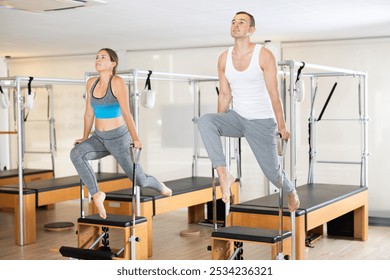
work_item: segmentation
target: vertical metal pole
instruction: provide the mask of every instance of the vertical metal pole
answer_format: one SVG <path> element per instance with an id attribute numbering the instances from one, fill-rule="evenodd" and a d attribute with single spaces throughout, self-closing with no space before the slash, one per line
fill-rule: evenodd
<path id="1" fill-rule="evenodd" d="M 292 253 L 291 260 L 296 260 L 296 239 L 295 235 L 296 231 L 296 222 L 295 224 L 296 218 L 296 212 L 294 211 L 295 212 L 290 212 L 291 227 L 292 241 Z"/>
<path id="2" fill-rule="evenodd" d="M 315 108 L 315 98 L 316 92 L 317 80 L 315 77 L 311 77 L 311 108 L 309 121 L 309 125 L 310 135 L 309 133 L 310 140 L 309 161 L 308 184 L 314 183 L 315 172 L 316 150 L 316 129 Z"/>
<path id="3" fill-rule="evenodd" d="M 214 230 L 217 230 L 218 226 L 217 225 L 217 210 L 216 203 L 217 205 L 216 194 L 215 176 L 215 171 L 213 167 L 212 168 L 212 197 L 213 205 L 212 203 L 213 210 L 212 214 L 213 218 L 213 224 Z"/>
<path id="4" fill-rule="evenodd" d="M 291 127 L 290 146 L 290 155 L 291 153 L 290 162 L 290 172 L 291 180 L 295 188 L 296 186 L 296 99 L 295 82 L 294 84 L 295 78 L 294 67 L 295 65 L 293 61 L 291 64 L 290 62 L 290 123 Z"/>
<path id="5" fill-rule="evenodd" d="M 133 162 L 133 176 L 132 181 L 133 179 L 132 198 L 132 230 L 130 239 L 131 245 L 131 259 L 134 260 L 136 259 L 136 242 L 137 240 L 135 230 L 136 232 L 136 216 L 134 204 L 135 189 L 136 183 L 136 170 L 137 166 L 136 166 L 139 161 L 140 154 L 141 150 L 135 148 L 133 144 L 130 147 L 130 152 L 131 158 Z M 137 202 L 137 206 L 139 205 Z"/>
<path id="6" fill-rule="evenodd" d="M 134 81 L 133 88 L 134 86 L 133 98 L 132 102 L 133 106 L 132 108 L 134 121 L 135 123 L 137 133 L 139 133 L 139 99 L 138 80 L 138 71 L 137 69 L 133 69 L 133 77 Z"/>
<path id="7" fill-rule="evenodd" d="M 369 154 L 368 147 L 368 125 L 369 119 L 367 113 L 368 115 L 368 100 L 367 96 L 368 92 L 368 75 L 367 72 L 364 76 L 363 105 L 364 103 L 363 112 L 363 140 L 364 138 L 363 145 L 363 175 L 364 173 L 363 180 L 363 186 L 367 187 L 368 185 L 368 158 Z"/>
<path id="8" fill-rule="evenodd" d="M 295 74 L 294 70 L 295 66 L 294 61 L 290 66 L 290 114 L 291 134 L 290 147 L 291 159 L 290 157 L 291 181 L 295 189 L 296 187 L 296 97 L 295 82 L 294 84 L 295 78 Z M 295 260 L 296 242 L 295 231 L 292 231 L 292 259 Z M 295 221 L 291 220 L 292 225 Z"/>
<path id="9" fill-rule="evenodd" d="M 230 143 L 230 139 L 229 137 L 225 137 L 225 152 L 226 168 L 228 172 L 230 172 L 231 162 Z M 227 223 L 227 219 L 230 209 L 230 198 L 229 201 L 225 203 L 225 220 L 224 222 L 226 227 Z M 228 186 L 230 193 L 230 190 L 231 186 Z M 230 194 L 229 195 L 230 197 Z"/>
<path id="10" fill-rule="evenodd" d="M 84 187 L 83 182 L 80 177 L 80 216 L 81 218 L 85 218 L 84 205 Z"/>
<path id="11" fill-rule="evenodd" d="M 48 102 L 49 110 L 48 108 L 49 114 L 49 123 L 50 143 L 50 149 L 52 164 L 52 169 L 54 173 L 55 170 L 54 157 L 56 149 L 55 127 L 54 108 L 54 101 L 53 90 L 52 86 L 47 86 L 48 96 L 49 101 Z"/>
<path id="12" fill-rule="evenodd" d="M 198 176 L 198 166 L 199 146 L 199 136 L 197 126 L 198 121 L 200 117 L 201 112 L 200 111 L 200 98 L 199 82 L 197 81 L 191 81 L 193 93 L 194 101 L 194 120 L 193 118 L 194 126 L 194 144 L 192 172 L 192 176 L 194 177 Z"/>
<path id="13" fill-rule="evenodd" d="M 133 116 L 136 128 L 137 133 L 139 134 L 139 100 L 138 79 L 138 70 L 134 68 L 133 73 L 133 80 L 134 84 L 133 85 L 134 89 L 132 102 L 133 106 Z M 133 187 L 135 192 L 136 200 L 137 212 L 135 213 L 139 216 L 141 212 L 140 207 L 140 188 L 133 181 Z M 135 170 L 132 171 L 135 172 Z"/>
<path id="14" fill-rule="evenodd" d="M 241 155 L 241 138 L 236 138 L 235 141 L 235 153 L 237 169 L 237 177 L 240 181 L 239 180 L 241 188 L 242 186 L 241 182 L 242 172 Z"/>
<path id="15" fill-rule="evenodd" d="M 22 112 L 22 103 L 21 84 L 20 86 L 21 78 L 16 76 L 17 104 L 17 122 L 18 154 L 18 176 L 19 198 L 19 211 L 20 215 L 19 219 L 20 235 L 20 245 L 23 246 L 24 244 L 24 221 L 23 186 L 23 177 L 24 159 L 23 142 L 22 123 L 23 119 Z"/>

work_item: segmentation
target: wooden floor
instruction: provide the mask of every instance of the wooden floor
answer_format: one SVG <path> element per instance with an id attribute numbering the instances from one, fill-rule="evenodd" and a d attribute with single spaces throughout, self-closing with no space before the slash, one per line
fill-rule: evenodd
<path id="1" fill-rule="evenodd" d="M 77 246 L 77 237 L 74 229 L 60 232 L 49 232 L 44 229 L 44 224 L 54 222 L 65 221 L 76 222 L 80 212 L 78 200 L 56 204 L 54 209 L 49 210 L 43 209 L 37 209 L 37 242 L 31 245 L 19 246 L 15 245 L 14 237 L 13 214 L 5 209 L 0 210 L 0 260 L 65 260 L 57 250 L 62 246 Z M 207 250 L 210 240 L 211 227 L 202 225 L 188 225 L 186 208 L 169 213 L 160 215 L 154 218 L 153 225 L 153 247 L 154 253 L 151 259 L 156 260 L 211 260 L 211 253 Z M 368 241 L 364 242 L 337 238 L 332 238 L 325 236 L 314 244 L 314 248 L 307 248 L 305 259 L 310 260 L 390 260 L 390 227 L 369 226 Z M 269 259 L 269 252 L 266 247 L 248 244 L 244 244 L 244 259 Z M 200 236 L 192 237 L 181 237 L 179 232 L 188 228 L 200 230 Z"/>

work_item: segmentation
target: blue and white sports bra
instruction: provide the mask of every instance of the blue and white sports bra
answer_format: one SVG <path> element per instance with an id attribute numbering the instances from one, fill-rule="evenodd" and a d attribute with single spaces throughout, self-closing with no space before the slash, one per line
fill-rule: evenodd
<path id="1" fill-rule="evenodd" d="M 113 93 L 111 87 L 111 78 L 108 85 L 106 93 L 102 98 L 98 98 L 94 97 L 93 93 L 96 86 L 100 78 L 98 78 L 92 86 L 91 91 L 91 99 L 90 101 L 92 106 L 94 110 L 95 117 L 98 119 L 105 119 L 116 118 L 123 115 L 122 114 L 117 98 L 113 95 Z"/>

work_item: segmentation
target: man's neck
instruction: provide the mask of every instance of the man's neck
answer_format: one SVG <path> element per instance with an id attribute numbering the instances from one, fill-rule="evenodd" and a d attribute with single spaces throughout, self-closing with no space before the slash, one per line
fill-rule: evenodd
<path id="1" fill-rule="evenodd" d="M 250 50 L 251 50 L 254 44 L 250 42 L 249 36 L 244 38 L 237 38 L 235 39 L 234 50 L 237 53 L 241 54 L 246 53 Z"/>

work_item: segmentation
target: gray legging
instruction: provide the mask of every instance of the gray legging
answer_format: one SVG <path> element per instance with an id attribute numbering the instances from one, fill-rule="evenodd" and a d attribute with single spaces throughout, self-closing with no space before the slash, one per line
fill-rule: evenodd
<path id="1" fill-rule="evenodd" d="M 132 181 L 133 177 L 133 162 L 131 161 L 130 150 L 131 137 L 126 125 L 109 131 L 103 131 L 95 130 L 92 136 L 76 146 L 71 150 L 70 157 L 82 181 L 88 188 L 90 194 L 93 195 L 99 191 L 95 173 L 88 161 L 102 158 L 106 156 L 111 155 L 115 158 L 126 174 Z M 150 187 L 160 192 L 161 192 L 162 186 L 158 180 L 152 176 L 145 174 L 140 164 L 137 164 L 136 171 L 136 182 L 139 187 Z"/>
<path id="2" fill-rule="evenodd" d="M 206 150 L 214 168 L 221 166 L 226 166 L 226 162 L 220 137 L 222 136 L 231 137 L 245 137 L 253 152 L 257 161 L 266 177 L 270 181 L 276 186 L 278 186 L 279 172 L 279 167 L 276 144 L 275 135 L 277 131 L 277 125 L 275 119 L 271 118 L 267 119 L 261 119 L 249 120 L 240 116 L 239 114 L 232 110 L 225 113 L 220 113 L 206 114 L 201 117 L 198 122 L 198 128 L 202 137 Z M 289 192 L 293 191 L 294 187 L 283 169 L 284 175 L 283 188 Z"/>

